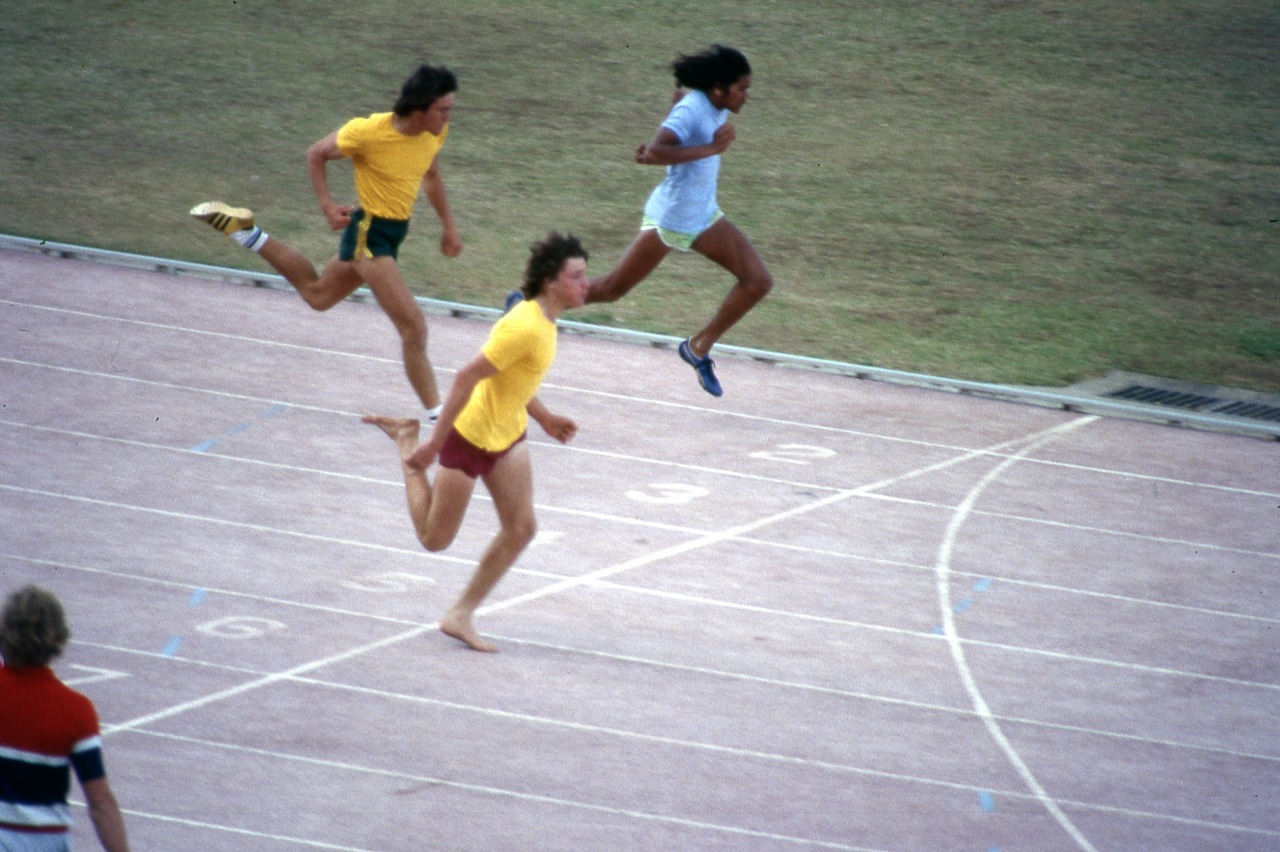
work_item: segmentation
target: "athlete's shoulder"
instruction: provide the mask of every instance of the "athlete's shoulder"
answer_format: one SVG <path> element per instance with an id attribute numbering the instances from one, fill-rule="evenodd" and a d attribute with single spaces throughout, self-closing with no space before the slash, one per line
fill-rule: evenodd
<path id="1" fill-rule="evenodd" d="M 340 147 L 349 144 L 357 144 L 362 141 L 377 137 L 394 129 L 392 124 L 393 112 L 384 112 L 350 119 L 338 130 L 338 142 Z"/>

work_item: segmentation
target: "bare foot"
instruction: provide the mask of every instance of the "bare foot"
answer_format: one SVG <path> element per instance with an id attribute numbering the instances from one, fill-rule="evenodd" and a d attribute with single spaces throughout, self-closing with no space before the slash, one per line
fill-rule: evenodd
<path id="1" fill-rule="evenodd" d="M 445 634 L 461 641 L 478 651 L 493 653 L 499 651 L 496 646 L 481 638 L 472 625 L 470 616 L 466 614 L 461 614 L 451 611 L 445 615 L 440 624 L 440 630 Z"/>
<path id="2" fill-rule="evenodd" d="M 362 422 L 378 426 L 395 441 L 401 453 L 402 460 L 407 459 L 418 446 L 420 429 L 420 423 L 417 419 L 409 418 L 396 418 L 378 415 L 366 415 L 362 417 Z"/>

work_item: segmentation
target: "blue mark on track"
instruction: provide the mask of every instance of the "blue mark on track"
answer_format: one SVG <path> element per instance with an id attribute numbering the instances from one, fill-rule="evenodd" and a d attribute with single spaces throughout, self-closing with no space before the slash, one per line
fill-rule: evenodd
<path id="1" fill-rule="evenodd" d="M 161 654 L 166 657 L 171 657 L 175 655 L 180 647 L 182 642 L 182 638 L 176 636 L 171 638 L 162 651 Z"/>
<path id="2" fill-rule="evenodd" d="M 191 452 L 202 453 L 210 451 L 223 439 L 236 436 L 250 429 L 254 425 L 255 420 L 250 420 L 238 424 L 225 431 L 221 436 L 204 441 L 191 448 Z M 263 420 L 287 410 L 288 406 L 280 402 L 265 409 L 256 415 L 256 420 Z"/>
<path id="3" fill-rule="evenodd" d="M 208 590 L 202 588 L 198 588 L 193 590 L 192 594 L 189 600 L 189 605 L 194 606 L 199 606 L 204 600 Z"/>
<path id="4" fill-rule="evenodd" d="M 962 599 L 955 603 L 952 608 L 955 615 L 961 615 L 971 608 L 975 603 L 974 597 L 970 596 Z M 995 582 L 993 578 L 984 577 L 979 579 L 973 584 L 972 589 L 975 594 L 980 594 L 987 591 L 993 586 Z M 930 633 L 934 635 L 944 635 L 946 630 L 941 626 L 935 626 Z"/>
<path id="5" fill-rule="evenodd" d="M 979 802 L 982 810 L 987 813 L 995 812 L 995 803 L 994 798 L 990 792 L 984 790 L 979 792 Z"/>

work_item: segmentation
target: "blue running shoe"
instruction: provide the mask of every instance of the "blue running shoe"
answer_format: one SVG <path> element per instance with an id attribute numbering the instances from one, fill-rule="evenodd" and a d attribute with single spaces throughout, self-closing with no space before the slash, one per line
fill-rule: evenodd
<path id="1" fill-rule="evenodd" d="M 513 290 L 505 297 L 504 308 L 504 313 L 508 313 L 517 305 L 526 299 L 520 290 Z"/>
<path id="2" fill-rule="evenodd" d="M 723 393 L 722 387 L 718 381 L 714 371 L 714 361 L 708 356 L 699 358 L 692 352 L 688 338 L 680 343 L 678 350 L 680 356 L 683 360 L 694 368 L 697 373 L 699 381 L 704 390 L 715 397 L 720 397 Z"/>

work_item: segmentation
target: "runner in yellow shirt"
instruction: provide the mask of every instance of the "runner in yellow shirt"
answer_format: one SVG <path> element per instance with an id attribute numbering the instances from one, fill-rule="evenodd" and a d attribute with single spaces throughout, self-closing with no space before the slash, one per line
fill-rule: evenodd
<path id="1" fill-rule="evenodd" d="M 353 119 L 312 146 L 307 153 L 308 170 L 319 205 L 332 230 L 343 232 L 338 252 L 320 273 L 301 253 L 255 226 L 253 211 L 217 202 L 204 202 L 191 210 L 192 216 L 208 223 L 259 255 L 294 286 L 310 307 L 323 312 L 349 297 L 361 284 L 367 284 L 401 336 L 404 367 L 411 385 L 432 419 L 439 413 L 439 390 L 427 354 L 427 326 L 423 313 L 406 285 L 396 263 L 399 245 L 405 236 L 420 188 L 442 223 L 441 252 L 447 257 L 456 257 L 463 248 L 448 202 L 437 156 L 446 139 L 457 83 L 454 74 L 446 68 L 423 65 L 406 81 L 392 111 Z M 327 163 L 342 158 L 352 159 L 358 207 L 336 203 L 329 192 Z"/>
<path id="2" fill-rule="evenodd" d="M 497 322 L 480 352 L 457 373 L 431 435 L 419 444 L 419 420 L 368 415 L 363 421 L 379 426 L 395 441 L 399 453 L 410 514 L 419 542 L 432 553 L 449 547 L 458 532 L 478 478 L 483 480 L 497 511 L 500 529 L 483 555 L 467 588 L 441 620 L 440 630 L 480 651 L 495 651 L 496 647 L 479 636 L 471 622 L 476 609 L 532 540 L 536 532 L 531 465 L 524 434 L 530 416 L 551 436 L 564 444 L 578 429 L 572 419 L 551 413 L 535 395 L 556 354 L 556 319 L 563 310 L 583 305 L 589 285 L 586 276 L 587 253 L 576 236 L 553 234 L 532 246 L 522 289 L 525 299 Z M 427 479 L 425 469 L 438 459 L 440 468 L 432 485 Z"/>

